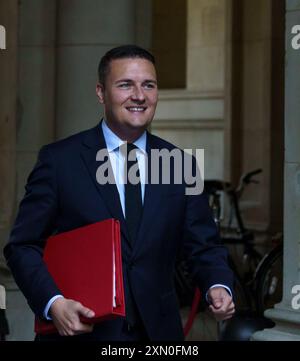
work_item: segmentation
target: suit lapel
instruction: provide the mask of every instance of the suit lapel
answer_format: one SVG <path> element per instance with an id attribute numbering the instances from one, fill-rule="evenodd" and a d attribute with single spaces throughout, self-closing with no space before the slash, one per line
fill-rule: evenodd
<path id="1" fill-rule="evenodd" d="M 99 150 L 106 149 L 106 145 L 100 123 L 98 126 L 91 130 L 91 133 L 88 133 L 83 141 L 84 146 L 81 154 L 96 188 L 104 202 L 112 217 L 119 220 L 121 225 L 121 230 L 129 246 L 130 246 L 129 236 L 121 205 L 117 188 L 116 184 L 111 184 L 107 183 L 102 185 L 98 183 L 96 177 L 97 169 L 107 161 L 107 158 L 97 161 L 96 158 L 97 153 Z M 112 172 L 110 161 L 109 163 L 110 171 Z"/>

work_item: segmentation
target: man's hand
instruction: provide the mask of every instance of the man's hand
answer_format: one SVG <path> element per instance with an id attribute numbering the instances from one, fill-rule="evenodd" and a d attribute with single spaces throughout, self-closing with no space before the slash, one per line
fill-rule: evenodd
<path id="1" fill-rule="evenodd" d="M 216 287 L 214 288 L 209 289 L 208 294 L 208 299 L 211 303 L 209 307 L 210 310 L 214 315 L 217 321 L 227 320 L 228 319 L 232 317 L 235 311 L 235 306 L 232 300 L 232 298 L 224 287 Z"/>
<path id="2" fill-rule="evenodd" d="M 71 336 L 79 334 L 92 332 L 93 328 L 93 324 L 85 324 L 80 321 L 80 315 L 85 317 L 90 318 L 94 317 L 95 313 L 91 310 L 85 307 L 80 303 L 70 299 L 66 299 L 61 297 L 56 299 L 53 303 L 50 308 L 50 314 L 55 325 L 58 331 L 61 336 Z"/>

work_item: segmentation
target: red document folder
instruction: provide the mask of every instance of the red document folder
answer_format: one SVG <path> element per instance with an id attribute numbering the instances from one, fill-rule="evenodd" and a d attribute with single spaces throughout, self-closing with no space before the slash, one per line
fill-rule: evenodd
<path id="1" fill-rule="evenodd" d="M 121 252 L 120 229 L 119 221 L 112 219 L 102 221 L 49 237 L 44 252 L 44 260 L 51 275 L 64 297 L 78 301 L 95 312 L 95 317 L 91 319 L 85 318 L 81 320 L 88 323 L 95 323 L 103 320 L 110 319 L 120 316 L 125 316 L 125 307 L 123 281 Z M 35 332 L 41 334 L 52 333 L 57 332 L 54 324 L 50 321 L 35 319 Z"/>

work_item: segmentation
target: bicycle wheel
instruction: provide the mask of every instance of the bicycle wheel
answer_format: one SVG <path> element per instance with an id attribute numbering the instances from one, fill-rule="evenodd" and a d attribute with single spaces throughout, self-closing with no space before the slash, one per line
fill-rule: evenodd
<path id="1" fill-rule="evenodd" d="M 259 267 L 256 277 L 256 301 L 257 309 L 258 313 L 263 314 L 264 311 L 269 308 L 272 308 L 275 304 L 280 302 L 282 298 L 282 290 L 283 268 L 283 246 L 279 245 L 270 252 L 263 260 Z"/>

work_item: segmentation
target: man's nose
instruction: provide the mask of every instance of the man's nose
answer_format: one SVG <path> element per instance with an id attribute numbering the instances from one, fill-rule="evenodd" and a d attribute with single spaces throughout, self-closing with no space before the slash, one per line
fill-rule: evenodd
<path id="1" fill-rule="evenodd" d="M 132 99 L 137 101 L 142 102 L 145 100 L 145 95 L 143 90 L 142 87 L 138 86 L 135 86 L 133 90 L 132 97 Z"/>

